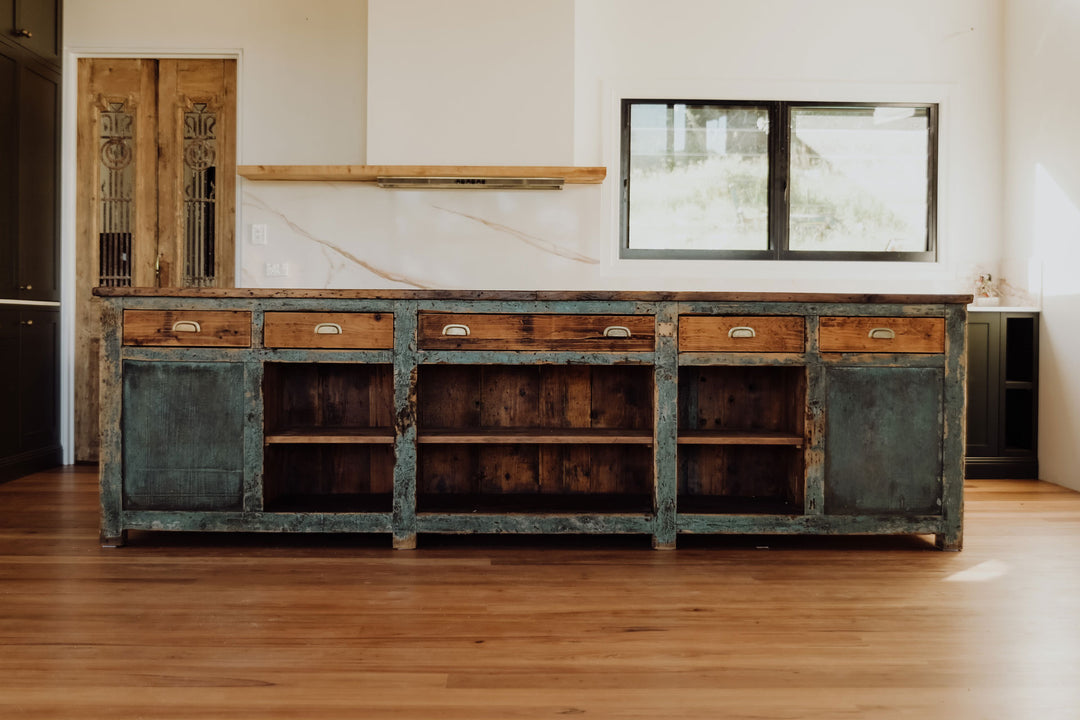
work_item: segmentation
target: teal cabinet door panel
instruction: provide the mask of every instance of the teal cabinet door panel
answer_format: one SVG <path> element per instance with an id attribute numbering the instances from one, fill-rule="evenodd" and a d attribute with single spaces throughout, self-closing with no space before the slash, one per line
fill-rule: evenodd
<path id="1" fill-rule="evenodd" d="M 242 510 L 244 454 L 243 450 L 244 366 L 233 363 L 130 362 L 123 364 L 123 507 L 130 510 Z"/>
<path id="2" fill-rule="evenodd" d="M 943 370 L 937 368 L 841 367 L 827 370 L 827 406 L 824 501 L 826 514 L 843 515 L 866 514 L 888 514 L 937 515 L 942 513 L 942 450 Z"/>

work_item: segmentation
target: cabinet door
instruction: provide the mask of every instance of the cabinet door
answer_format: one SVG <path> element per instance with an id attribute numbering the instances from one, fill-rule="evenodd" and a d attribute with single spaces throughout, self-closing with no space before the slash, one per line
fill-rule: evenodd
<path id="1" fill-rule="evenodd" d="M 942 446 L 943 370 L 938 368 L 838 367 L 827 370 L 827 406 L 824 501 L 826 514 L 940 514 L 942 509 Z"/>
<path id="2" fill-rule="evenodd" d="M 61 0 L 14 0 L 14 12 L 7 11 L 4 15 L 6 34 L 27 50 L 54 64 L 59 62 L 60 38 L 59 33 Z M 13 5 L 11 0 L 4 0 L 0 5 L 0 13 Z"/>
<path id="3" fill-rule="evenodd" d="M 967 422 L 966 457 L 993 457 L 999 454 L 998 432 L 999 382 L 999 345 L 1000 317 L 998 313 L 980 312 L 969 314 L 968 325 Z"/>
<path id="4" fill-rule="evenodd" d="M 59 312 L 55 310 L 22 310 L 19 314 L 18 390 L 20 451 L 25 452 L 58 446 L 59 381 L 58 374 L 59 342 Z"/>
<path id="5" fill-rule="evenodd" d="M 15 220 L 18 206 L 16 197 L 18 144 L 17 133 L 17 107 L 16 96 L 18 64 L 14 58 L 5 53 L 6 47 L 0 43 L 0 298 L 16 298 L 16 264 L 17 224 Z"/>
<path id="6" fill-rule="evenodd" d="M 240 510 L 242 506 L 243 466 L 244 371 L 242 365 L 232 363 L 126 362 L 123 371 L 122 435 L 123 439 L 123 507 L 129 510 Z"/>
<path id="7" fill-rule="evenodd" d="M 18 311 L 0 306 L 0 398 L 17 398 L 19 385 L 18 372 Z M 17 403 L 13 402 L 0 403 L 0 459 L 16 455 L 19 446 L 18 423 L 19 412 Z"/>
<path id="8" fill-rule="evenodd" d="M 18 103 L 19 125 L 18 196 L 19 211 L 18 232 L 18 267 L 17 272 L 18 298 L 28 300 L 59 300 L 58 243 L 58 102 L 59 76 L 43 69 L 24 65 L 21 70 Z"/>

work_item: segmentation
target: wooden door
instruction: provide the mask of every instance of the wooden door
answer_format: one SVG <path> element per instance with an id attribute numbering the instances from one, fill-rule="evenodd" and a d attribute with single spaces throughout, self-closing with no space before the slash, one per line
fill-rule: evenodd
<path id="1" fill-rule="evenodd" d="M 78 461 L 98 460 L 98 355 L 100 311 L 90 292 L 96 286 L 181 287 L 234 287 L 235 219 L 235 61 L 226 59 L 83 59 L 78 66 L 78 170 L 75 389 L 75 454 Z"/>

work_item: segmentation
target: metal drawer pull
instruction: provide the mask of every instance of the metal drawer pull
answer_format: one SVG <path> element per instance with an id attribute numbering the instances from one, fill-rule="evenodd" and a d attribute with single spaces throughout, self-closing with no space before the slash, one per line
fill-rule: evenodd
<path id="1" fill-rule="evenodd" d="M 878 328 L 873 328 L 869 331 L 868 336 L 871 339 L 889 340 L 894 339 L 896 335 L 895 331 L 889 328 L 877 327 Z"/>
<path id="2" fill-rule="evenodd" d="M 341 326 L 336 323 L 320 323 L 314 326 L 314 333 L 321 335 L 340 335 L 343 331 Z"/>
<path id="3" fill-rule="evenodd" d="M 447 324 L 442 329 L 442 335 L 447 336 L 470 336 L 470 329 L 467 325 L 461 324 Z"/>
<path id="4" fill-rule="evenodd" d="M 189 320 L 181 320 L 175 322 L 172 326 L 172 331 L 180 333 L 201 333 L 201 327 L 198 322 Z"/>
<path id="5" fill-rule="evenodd" d="M 733 339 L 742 338 L 756 338 L 756 333 L 753 327 L 745 326 L 737 326 L 729 329 L 728 333 L 728 337 Z"/>
<path id="6" fill-rule="evenodd" d="M 609 326 L 604 328 L 603 332 L 603 336 L 609 338 L 630 338 L 632 334 L 629 328 L 624 326 Z"/>

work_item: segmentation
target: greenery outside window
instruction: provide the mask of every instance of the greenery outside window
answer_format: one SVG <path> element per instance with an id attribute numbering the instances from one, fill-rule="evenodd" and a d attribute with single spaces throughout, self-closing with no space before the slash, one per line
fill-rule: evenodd
<path id="1" fill-rule="evenodd" d="M 682 258 L 934 261 L 936 256 L 937 105 L 929 104 L 640 100 L 622 100 L 621 256 L 625 258 Z"/>

